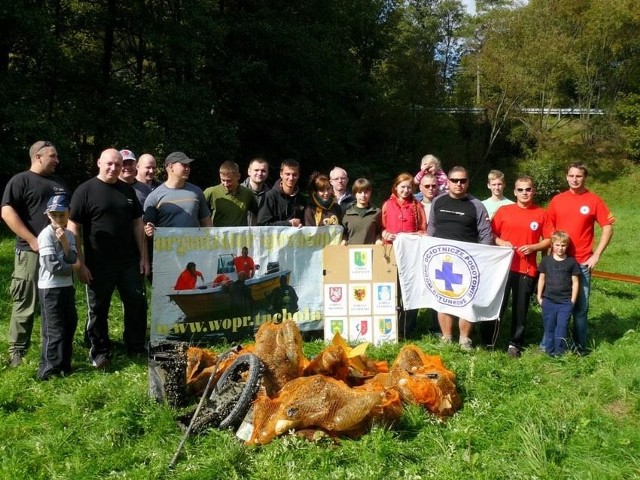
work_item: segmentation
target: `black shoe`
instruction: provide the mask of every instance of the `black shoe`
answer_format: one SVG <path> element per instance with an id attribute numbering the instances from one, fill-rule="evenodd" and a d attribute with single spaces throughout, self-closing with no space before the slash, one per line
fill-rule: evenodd
<path id="1" fill-rule="evenodd" d="M 11 368 L 15 368 L 20 366 L 23 362 L 23 360 L 24 352 L 20 351 L 16 351 L 11 354 L 9 365 Z"/>
<path id="2" fill-rule="evenodd" d="M 508 356 L 512 358 L 518 358 L 522 355 L 521 354 L 517 347 L 513 345 L 510 345 L 507 352 Z"/>
<path id="3" fill-rule="evenodd" d="M 90 358 L 91 363 L 94 368 L 103 370 L 107 368 L 110 364 L 110 359 L 108 354 L 104 353 L 100 354 L 97 354 L 94 358 Z"/>

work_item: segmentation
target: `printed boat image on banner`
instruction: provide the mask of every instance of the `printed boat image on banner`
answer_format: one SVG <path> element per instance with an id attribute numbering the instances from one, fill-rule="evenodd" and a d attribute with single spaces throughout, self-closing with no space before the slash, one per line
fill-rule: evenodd
<path id="1" fill-rule="evenodd" d="M 257 275 L 252 278 L 247 279 L 237 273 L 234 266 L 234 254 L 221 254 L 218 258 L 216 276 L 212 283 L 191 289 L 177 290 L 168 295 L 172 302 L 176 304 L 185 315 L 184 320 L 187 321 L 231 315 L 250 315 L 254 312 L 262 309 L 279 312 L 284 304 L 289 312 L 294 313 L 298 311 L 297 296 L 294 288 L 289 285 L 291 270 L 280 270 L 279 262 L 270 262 L 264 275 Z"/>
<path id="2" fill-rule="evenodd" d="M 298 229 L 291 227 L 242 227 L 214 228 L 157 228 L 154 236 L 151 341 L 176 340 L 203 345 L 224 339 L 228 341 L 252 338 L 256 329 L 263 323 L 293 320 L 301 331 L 323 330 L 324 325 L 323 296 L 317 293 L 322 291 L 322 249 L 329 244 L 338 245 L 342 235 L 342 227 L 307 227 Z"/>

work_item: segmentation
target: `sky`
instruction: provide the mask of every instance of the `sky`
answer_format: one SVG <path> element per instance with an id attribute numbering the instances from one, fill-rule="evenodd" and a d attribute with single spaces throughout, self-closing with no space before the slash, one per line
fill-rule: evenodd
<path id="1" fill-rule="evenodd" d="M 466 7 L 468 12 L 471 13 L 475 13 L 475 0 L 462 0 L 463 5 Z"/>

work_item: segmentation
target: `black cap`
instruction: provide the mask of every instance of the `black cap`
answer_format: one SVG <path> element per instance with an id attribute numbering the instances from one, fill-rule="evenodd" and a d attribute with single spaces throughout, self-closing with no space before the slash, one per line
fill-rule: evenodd
<path id="1" fill-rule="evenodd" d="M 165 167 L 171 164 L 178 163 L 187 164 L 191 163 L 194 159 L 188 157 L 185 153 L 181 152 L 173 152 L 168 155 L 165 160 Z"/>

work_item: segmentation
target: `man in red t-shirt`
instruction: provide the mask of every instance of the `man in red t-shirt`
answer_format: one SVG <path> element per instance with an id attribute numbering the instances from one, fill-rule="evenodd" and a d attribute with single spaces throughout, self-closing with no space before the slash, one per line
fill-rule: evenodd
<path id="1" fill-rule="evenodd" d="M 255 271 L 255 266 L 254 262 L 252 258 L 248 256 L 248 248 L 243 246 L 241 256 L 235 257 L 233 261 L 235 268 L 238 273 L 243 271 L 246 275 L 246 278 L 253 278 Z"/>
<path id="2" fill-rule="evenodd" d="M 574 308 L 573 339 L 578 353 L 585 354 L 587 347 L 587 319 L 590 288 L 591 271 L 597 263 L 610 242 L 613 235 L 613 225 L 615 219 L 603 200 L 599 197 L 585 188 L 585 184 L 588 172 L 585 166 L 581 163 L 572 163 L 568 169 L 566 178 L 569 186 L 568 190 L 553 197 L 548 208 L 548 218 L 554 230 L 562 230 L 569 234 L 571 242 L 568 249 L 567 254 L 575 257 L 581 267 L 580 286 L 578 298 Z M 594 227 L 596 223 L 601 226 L 602 232 L 597 247 L 593 251 L 594 235 Z"/>
<path id="3" fill-rule="evenodd" d="M 524 344 L 525 329 L 531 294 L 535 291 L 537 274 L 537 252 L 549 249 L 551 231 L 544 210 L 533 203 L 535 192 L 534 181 L 528 176 L 520 176 L 515 183 L 514 195 L 517 203 L 501 206 L 496 212 L 491 223 L 496 245 L 513 248 L 514 252 L 500 314 L 501 318 L 511 293 L 512 297 L 512 310 L 511 333 L 508 350 L 509 357 L 519 357 Z M 483 340 L 488 346 L 493 346 L 497 333 L 496 322 L 482 322 L 481 329 Z"/>
<path id="4" fill-rule="evenodd" d="M 204 283 L 204 279 L 203 275 L 200 271 L 196 270 L 196 266 L 194 262 L 188 262 L 188 263 L 185 269 L 178 278 L 174 287 L 175 290 L 183 290 L 192 289 L 196 288 L 197 278 L 200 277 Z"/>

